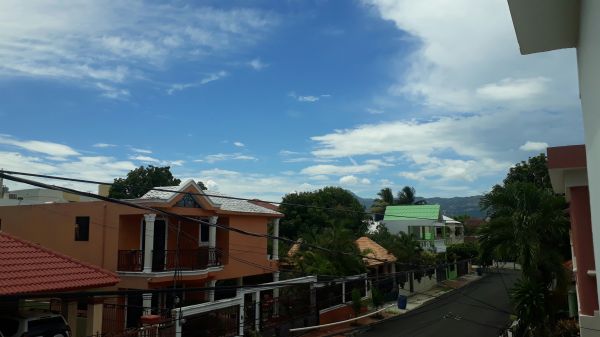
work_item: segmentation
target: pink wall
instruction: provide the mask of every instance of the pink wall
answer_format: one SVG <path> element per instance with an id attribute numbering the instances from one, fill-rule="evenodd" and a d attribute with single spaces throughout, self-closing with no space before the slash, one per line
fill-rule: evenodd
<path id="1" fill-rule="evenodd" d="M 577 288 L 579 296 L 580 313 L 585 315 L 594 316 L 594 310 L 598 310 L 598 300 L 596 282 L 594 277 L 587 275 L 587 270 L 595 270 L 595 265 L 592 236 L 592 229 L 590 207 L 589 193 L 587 185 L 579 187 L 570 187 L 571 199 L 570 208 L 571 226 L 571 230 L 573 245 L 573 250 L 576 260 L 576 268 L 577 266 L 576 278 Z"/>

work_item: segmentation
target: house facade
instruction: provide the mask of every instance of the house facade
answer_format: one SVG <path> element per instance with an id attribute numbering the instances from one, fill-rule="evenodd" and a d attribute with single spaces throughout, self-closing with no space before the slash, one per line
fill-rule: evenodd
<path id="1" fill-rule="evenodd" d="M 242 285 L 268 282 L 279 279 L 278 264 L 278 244 L 275 239 L 269 252 L 266 237 L 249 236 L 228 229 L 238 229 L 263 235 L 268 233 L 270 226 L 274 233 L 278 233 L 278 223 L 282 213 L 245 201 L 226 198 L 216 192 L 202 191 L 194 181 L 190 180 L 181 185 L 161 187 L 161 191 L 150 191 L 140 198 L 127 201 L 135 204 L 150 207 L 195 219 L 188 220 L 142 209 L 100 201 L 11 206 L 0 207 L 0 218 L 2 230 L 78 259 L 114 272 L 121 278 L 115 289 L 163 289 L 173 287 L 176 275 L 178 288 L 213 287 L 221 283 Z M 169 313 L 177 299 L 185 306 L 219 299 L 219 292 L 212 291 L 202 292 L 182 291 L 176 300 L 171 292 L 127 296 L 127 306 L 124 322 L 125 326 L 136 326 L 141 315 Z"/>
<path id="2" fill-rule="evenodd" d="M 411 235 L 418 239 L 422 247 L 437 252 L 445 252 L 447 247 L 446 232 L 446 226 L 441 211 L 440 205 L 401 205 L 399 206 L 387 206 L 385 212 L 384 219 L 380 222 L 386 225 L 391 234 L 397 234 L 401 232 Z"/>

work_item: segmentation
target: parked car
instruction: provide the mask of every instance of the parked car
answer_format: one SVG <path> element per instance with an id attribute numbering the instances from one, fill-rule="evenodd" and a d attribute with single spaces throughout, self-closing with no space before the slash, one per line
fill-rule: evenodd
<path id="1" fill-rule="evenodd" d="M 0 316 L 0 336 L 7 337 L 71 337 L 71 330 L 63 315 L 36 311 L 30 311 L 17 314 L 13 316 Z"/>

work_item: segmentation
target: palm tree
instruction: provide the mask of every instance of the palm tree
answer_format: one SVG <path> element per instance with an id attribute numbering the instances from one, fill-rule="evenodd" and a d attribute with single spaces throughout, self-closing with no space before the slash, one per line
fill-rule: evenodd
<path id="1" fill-rule="evenodd" d="M 373 217 L 375 221 L 379 221 L 383 219 L 383 215 L 387 206 L 394 204 L 394 197 L 391 188 L 388 187 L 381 189 L 378 193 L 379 198 L 375 199 L 371 208 L 371 212 L 374 213 L 374 217 Z"/>
<path id="2" fill-rule="evenodd" d="M 553 322 L 554 316 L 553 293 L 565 291 L 567 282 L 563 265 L 564 257 L 569 255 L 568 222 L 563 210 L 566 206 L 562 197 L 554 195 L 550 189 L 539 187 L 530 182 L 513 182 L 503 186 L 495 186 L 493 190 L 482 198 L 481 205 L 492 219 L 480 230 L 480 241 L 483 259 L 494 257 L 498 259 L 513 259 L 522 266 L 522 278 L 513 290 L 513 298 L 520 321 L 520 330 L 531 336 L 542 336 L 546 333 L 542 325 Z M 540 320 L 536 313 L 543 313 L 544 320 Z M 555 280 L 558 284 L 553 287 Z"/>
<path id="3" fill-rule="evenodd" d="M 389 205 L 393 205 L 394 203 L 394 197 L 391 188 L 388 187 L 381 189 L 379 193 L 378 191 L 378 195 L 381 199 L 380 200 L 388 204 Z"/>
<path id="4" fill-rule="evenodd" d="M 415 203 L 415 190 L 414 188 L 409 186 L 405 186 L 400 192 L 398 192 L 397 204 L 400 205 L 411 205 Z"/>

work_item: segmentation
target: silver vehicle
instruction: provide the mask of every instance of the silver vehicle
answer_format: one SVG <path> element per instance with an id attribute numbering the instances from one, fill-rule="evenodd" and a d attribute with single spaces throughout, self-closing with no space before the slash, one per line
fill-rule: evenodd
<path id="1" fill-rule="evenodd" d="M 71 330 L 69 326 L 62 315 L 58 314 L 31 311 L 17 314 L 13 316 L 0 316 L 0 337 L 72 337 Z"/>

